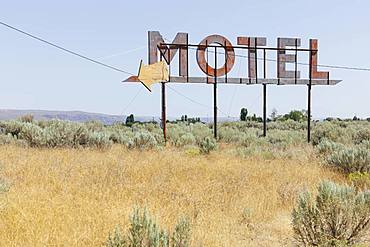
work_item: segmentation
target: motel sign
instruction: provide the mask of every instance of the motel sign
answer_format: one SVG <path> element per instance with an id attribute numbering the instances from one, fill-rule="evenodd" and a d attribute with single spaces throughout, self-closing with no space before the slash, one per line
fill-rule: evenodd
<path id="1" fill-rule="evenodd" d="M 308 111 L 307 140 L 310 141 L 311 107 L 311 89 L 313 85 L 335 85 L 342 80 L 332 80 L 328 71 L 318 71 L 318 39 L 309 39 L 309 48 L 301 48 L 301 38 L 277 38 L 277 43 L 276 47 L 268 47 L 266 37 L 255 37 L 239 36 L 236 40 L 236 45 L 233 45 L 231 41 L 225 37 L 217 34 L 207 36 L 197 44 L 190 44 L 188 33 L 178 32 L 171 43 L 166 43 L 159 31 L 148 31 L 148 64 L 153 65 L 161 61 L 165 61 L 169 70 L 169 77 L 162 81 L 162 123 L 165 141 L 166 139 L 166 106 L 165 87 L 166 83 L 205 83 L 213 85 L 214 121 L 214 135 L 217 139 L 217 84 L 221 83 L 226 84 L 239 84 L 254 85 L 258 84 L 263 86 L 263 108 L 264 136 L 266 136 L 266 121 L 267 85 L 307 85 L 308 91 Z M 235 64 L 236 57 L 241 57 L 247 60 L 247 73 L 241 77 L 233 77 L 229 75 Z M 267 61 L 272 61 L 267 57 L 267 52 L 276 52 L 276 61 L 275 76 L 272 78 L 267 78 Z M 308 75 L 304 75 L 298 68 L 299 63 L 297 57 L 303 53 L 305 53 L 309 60 L 304 64 L 308 66 Z M 190 74 L 189 67 L 189 62 L 196 62 L 200 70 L 204 76 L 195 76 Z M 140 82 L 139 76 L 132 76 L 125 80 L 127 82 Z M 196 61 L 189 61 L 191 51 L 195 52 Z M 178 58 L 177 66 L 179 68 L 175 70 L 173 65 L 176 54 Z M 235 54 L 236 49 L 243 52 L 245 56 L 239 56 Z M 219 55 L 225 56 L 221 64 L 218 64 Z M 208 64 L 212 55 L 213 57 L 214 66 Z M 294 69 L 288 69 L 287 64 L 291 64 Z M 174 75 L 173 71 L 178 71 Z M 262 65 L 258 61 L 262 61 Z"/>

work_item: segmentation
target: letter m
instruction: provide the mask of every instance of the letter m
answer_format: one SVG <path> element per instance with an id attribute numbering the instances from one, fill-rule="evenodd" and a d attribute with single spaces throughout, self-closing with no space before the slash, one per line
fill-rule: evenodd
<path id="1" fill-rule="evenodd" d="M 188 51 L 187 53 L 188 47 L 186 46 L 188 43 L 188 33 L 177 33 L 174 39 L 171 44 L 182 44 L 185 46 L 168 45 L 161 45 L 166 43 L 163 38 L 161 34 L 157 31 L 149 31 L 148 34 L 149 58 L 148 60 L 150 65 L 159 61 L 158 51 L 161 51 L 162 56 L 169 65 L 179 50 L 179 76 L 188 76 Z M 157 46 L 161 46 L 160 48 Z"/>

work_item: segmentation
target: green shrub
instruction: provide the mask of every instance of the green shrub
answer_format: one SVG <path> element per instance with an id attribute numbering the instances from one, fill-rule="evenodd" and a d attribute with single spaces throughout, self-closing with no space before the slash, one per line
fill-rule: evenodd
<path id="1" fill-rule="evenodd" d="M 151 247 L 168 246 L 168 235 L 164 230 L 160 229 L 156 222 L 153 220 L 146 210 L 141 210 L 136 208 L 131 216 L 130 221 L 131 224 L 128 233 L 127 240 L 130 246 L 137 247 L 146 246 Z"/>
<path id="2" fill-rule="evenodd" d="M 332 122 L 324 122 L 324 123 L 317 125 L 313 129 L 311 139 L 313 144 L 315 145 L 319 144 L 322 139 L 331 140 L 329 141 L 338 142 L 341 138 L 341 129 L 337 125 Z"/>
<path id="3" fill-rule="evenodd" d="M 197 146 L 198 145 L 199 145 L 203 142 L 206 137 L 208 137 L 212 138 L 212 131 L 207 125 L 200 123 L 190 124 L 190 130 L 193 135 L 196 139 Z"/>
<path id="4" fill-rule="evenodd" d="M 305 143 L 305 136 L 300 132 L 295 131 L 279 130 L 273 130 L 268 133 L 267 137 L 267 141 L 275 146 L 277 146 L 283 149 L 285 149 L 289 146 L 294 145 L 298 145 L 304 143 Z"/>
<path id="5" fill-rule="evenodd" d="M 209 154 L 210 152 L 211 151 L 216 149 L 217 148 L 217 144 L 215 139 L 207 136 L 203 140 L 200 144 L 200 149 L 201 153 L 205 154 Z"/>
<path id="6" fill-rule="evenodd" d="M 190 246 L 190 242 L 191 232 L 190 224 L 188 220 L 184 218 L 181 218 L 176 225 L 173 233 L 171 239 L 172 241 L 171 246 L 174 247 L 186 247 Z"/>
<path id="7" fill-rule="evenodd" d="M 370 173 L 370 150 L 366 148 L 359 146 L 353 146 L 355 147 L 343 148 L 335 151 L 330 155 L 327 158 L 328 163 L 341 170 L 346 173 L 359 172 L 365 172 Z"/>
<path id="8" fill-rule="evenodd" d="M 370 141 L 362 141 L 359 145 L 365 148 L 370 150 Z"/>
<path id="9" fill-rule="evenodd" d="M 324 154 L 328 155 L 333 153 L 334 152 L 345 148 L 345 145 L 331 141 L 327 139 L 322 139 L 316 147 L 317 149 L 320 154 Z"/>
<path id="10" fill-rule="evenodd" d="M 249 133 L 247 134 L 241 135 L 240 140 L 240 145 L 244 147 L 260 146 L 265 139 L 258 138 L 257 136 Z"/>
<path id="11" fill-rule="evenodd" d="M 42 128 L 32 123 L 24 123 L 19 134 L 19 138 L 22 139 L 23 139 L 32 147 L 41 147 L 46 146 L 47 142 L 46 141 L 45 135 Z"/>
<path id="12" fill-rule="evenodd" d="M 370 220 L 370 191 L 356 192 L 353 188 L 345 185 L 341 186 L 334 183 L 326 181 L 321 183 L 318 189 L 318 194 L 314 200 L 312 193 L 306 192 L 302 193 L 299 198 L 298 204 L 294 209 L 292 214 L 293 222 L 293 229 L 295 234 L 295 238 L 300 245 L 309 246 L 346 246 L 361 242 L 363 236 L 369 228 Z"/>
<path id="13" fill-rule="evenodd" d="M 89 134 L 88 146 L 93 147 L 100 149 L 104 149 L 109 148 L 112 144 L 113 143 L 109 140 L 109 136 L 106 133 L 102 132 L 93 132 Z"/>
<path id="14" fill-rule="evenodd" d="M 0 134 L 0 145 L 8 144 L 13 143 L 16 139 L 10 134 L 6 135 L 4 134 Z"/>
<path id="15" fill-rule="evenodd" d="M 109 247 L 124 247 L 129 246 L 126 241 L 122 235 L 120 230 L 117 226 L 112 236 L 111 234 L 110 234 L 106 242 L 106 246 Z"/>
<path id="16" fill-rule="evenodd" d="M 25 123 L 21 122 L 21 121 L 12 120 L 10 121 L 1 122 L 1 124 L 2 132 L 7 135 L 8 134 L 10 134 L 15 137 L 18 137 Z"/>
<path id="17" fill-rule="evenodd" d="M 52 120 L 47 123 L 43 129 L 42 127 L 44 139 L 40 145 L 44 145 L 48 147 L 72 147 L 85 146 L 89 145 L 89 142 L 92 143 L 94 142 L 90 140 L 96 138 L 93 133 L 87 129 L 86 125 L 65 121 Z"/>
<path id="18" fill-rule="evenodd" d="M 133 138 L 133 147 L 135 147 L 141 149 L 148 149 L 153 148 L 157 146 L 157 142 L 155 138 L 150 132 L 144 131 L 140 131 L 136 133 L 135 134 Z"/>
<path id="19" fill-rule="evenodd" d="M 353 185 L 356 188 L 361 190 L 366 189 L 370 189 L 370 174 L 365 172 L 366 173 L 364 173 L 359 172 L 349 173 L 348 177 L 350 181 Z"/>
<path id="20" fill-rule="evenodd" d="M 222 126 L 219 130 L 219 139 L 224 142 L 229 143 L 236 143 L 240 142 L 243 135 L 243 133 L 236 128 L 227 126 L 223 127 Z"/>
<path id="21" fill-rule="evenodd" d="M 187 146 L 185 150 L 185 154 L 193 157 L 200 155 L 200 149 L 197 147 L 191 146 Z"/>
<path id="22" fill-rule="evenodd" d="M 364 127 L 360 128 L 354 133 L 352 138 L 355 144 L 359 144 L 366 141 L 370 142 L 370 128 L 368 127 Z"/>
<path id="23" fill-rule="evenodd" d="M 116 143 L 124 145 L 129 148 L 132 148 L 134 146 L 133 137 L 133 136 L 118 132 L 111 132 L 110 135 L 109 139 L 114 143 Z"/>
<path id="24" fill-rule="evenodd" d="M 4 180 L 5 179 L 0 178 L 0 194 L 8 191 L 9 189 L 9 183 Z"/>
<path id="25" fill-rule="evenodd" d="M 196 143 L 196 138 L 192 135 L 194 134 L 188 133 L 184 133 L 186 134 L 181 135 L 180 139 L 179 137 L 177 144 L 176 142 L 176 146 L 181 147 L 192 145 L 195 145 Z"/>
<path id="26" fill-rule="evenodd" d="M 109 235 L 106 245 L 108 247 L 170 247 L 168 246 L 177 247 L 188 247 L 190 244 L 190 226 L 189 222 L 185 219 L 181 219 L 175 227 L 173 234 L 170 238 L 166 231 L 161 228 L 149 214 L 147 210 L 143 209 L 135 208 L 130 218 L 130 225 L 128 231 L 123 236 L 117 227 L 113 235 Z"/>
<path id="27" fill-rule="evenodd" d="M 34 116 L 31 114 L 26 114 L 28 115 L 24 115 L 19 118 L 20 121 L 22 122 L 26 122 L 30 123 L 34 121 Z"/>

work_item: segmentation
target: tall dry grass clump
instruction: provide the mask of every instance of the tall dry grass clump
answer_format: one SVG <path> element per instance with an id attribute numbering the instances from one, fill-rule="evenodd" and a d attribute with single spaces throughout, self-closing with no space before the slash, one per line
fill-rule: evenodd
<path id="1" fill-rule="evenodd" d="M 299 192 L 305 189 L 314 189 L 321 179 L 342 180 L 341 175 L 320 166 L 320 161 L 313 158 L 309 161 L 297 159 L 265 159 L 252 156 L 246 159 L 234 155 L 221 145 L 217 152 L 212 152 L 206 156 L 177 149 L 147 150 L 126 149 L 123 145 L 114 145 L 110 150 L 62 148 L 44 149 L 24 148 L 12 145 L 2 145 L 0 149 L 0 158 L 1 162 L 0 177 L 6 178 L 10 185 L 10 190 L 3 195 L 4 206 L 0 212 L 0 237 L 2 246 L 101 246 L 106 244 L 107 237 L 118 224 L 123 235 L 129 230 L 130 222 L 128 218 L 134 205 L 145 207 L 160 221 L 161 228 L 173 232 L 180 216 L 188 217 L 191 228 L 191 246 L 285 246 L 291 244 L 293 233 L 290 223 L 290 213 Z"/>

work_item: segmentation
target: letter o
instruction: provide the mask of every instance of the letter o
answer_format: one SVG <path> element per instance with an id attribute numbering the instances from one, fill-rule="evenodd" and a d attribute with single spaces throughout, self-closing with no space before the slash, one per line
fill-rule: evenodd
<path id="1" fill-rule="evenodd" d="M 228 39 L 220 35 L 210 35 L 203 39 L 199 44 L 200 45 L 197 50 L 197 62 L 200 68 L 203 72 L 209 76 L 218 76 L 216 77 L 222 76 L 226 74 L 231 70 L 234 65 L 235 59 L 235 53 L 231 43 Z M 224 65 L 220 68 L 219 69 L 211 67 L 207 62 L 205 54 L 206 46 L 215 43 L 221 45 L 221 47 L 225 50 L 226 54 L 226 59 Z"/>

